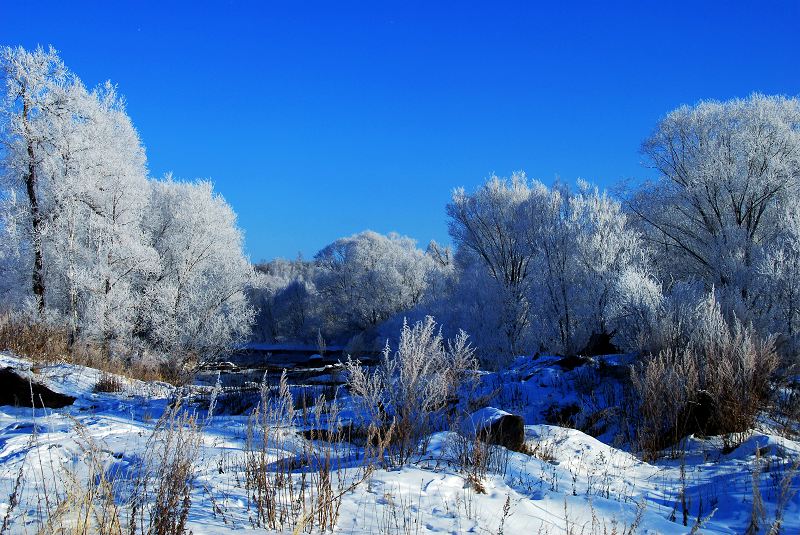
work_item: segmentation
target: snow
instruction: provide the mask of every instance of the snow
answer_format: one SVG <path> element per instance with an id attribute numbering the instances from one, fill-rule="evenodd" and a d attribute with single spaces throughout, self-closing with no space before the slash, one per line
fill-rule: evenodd
<path id="1" fill-rule="evenodd" d="M 342 497 L 336 533 L 500 533 L 603 533 L 637 524 L 637 533 L 688 533 L 698 517 L 707 518 L 699 532 L 713 534 L 743 533 L 750 520 L 757 449 L 762 469 L 758 481 L 769 525 L 779 500 L 781 478 L 800 453 L 800 443 L 764 430 L 753 431 L 734 451 L 724 452 L 720 437 L 686 439 L 684 456 L 647 463 L 627 451 L 575 429 L 542 423 L 540 411 L 553 402 L 570 403 L 570 385 L 576 372 L 560 370 L 553 358 L 519 359 L 504 371 L 482 375 L 490 383 L 501 377 L 506 392 L 524 392 L 527 454 L 503 451 L 497 469 L 488 471 L 479 490 L 459 470 L 453 454 L 454 432 L 440 432 L 431 436 L 427 450 L 403 468 L 380 469 Z M 0 353 L 0 366 L 11 366 L 59 391 L 78 397 L 75 405 L 55 411 L 0 406 L 0 519 L 5 516 L 15 480 L 21 468 L 32 475 L 12 516 L 12 533 L 32 531 L 30 523 L 36 518 L 37 486 L 54 490 L 65 473 L 81 474 L 84 448 L 92 442 L 102 454 L 107 473 L 134 474 L 148 454 L 155 422 L 179 390 L 169 385 L 126 380 L 120 393 L 95 393 L 93 389 L 102 372 L 81 366 L 57 364 L 34 368 L 26 361 Z M 230 533 L 252 527 L 241 463 L 246 440 L 247 416 L 216 415 L 207 420 L 198 404 L 203 438 L 196 460 L 197 471 L 188 526 L 193 533 Z M 302 448 L 305 440 L 288 428 L 281 430 L 282 440 L 268 451 L 272 463 Z M 800 500 L 795 492 L 785 507 L 783 533 L 800 532 Z M 487 422 L 515 410 L 498 403 L 474 413 L 475 421 Z M 360 472 L 355 461 L 344 473 L 345 482 L 358 480 Z M 686 495 L 688 526 L 684 526 L 680 492 Z M 800 481 L 795 476 L 791 488 L 797 491 Z"/>

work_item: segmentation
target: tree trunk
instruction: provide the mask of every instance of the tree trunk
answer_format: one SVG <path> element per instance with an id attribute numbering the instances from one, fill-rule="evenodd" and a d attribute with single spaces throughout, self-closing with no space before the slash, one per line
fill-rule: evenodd
<path id="1" fill-rule="evenodd" d="M 32 244 L 34 252 L 34 266 L 32 276 L 32 289 L 37 302 L 37 307 L 40 314 L 44 311 L 44 301 L 45 285 L 43 275 L 43 259 L 41 237 L 41 228 L 42 224 L 36 188 L 36 173 L 34 148 L 32 136 L 28 135 L 27 142 L 28 164 L 28 172 L 25 178 L 25 183 L 30 206 L 32 222 Z M 23 97 L 23 118 L 26 130 L 29 132 L 28 126 L 29 106 L 27 99 Z"/>

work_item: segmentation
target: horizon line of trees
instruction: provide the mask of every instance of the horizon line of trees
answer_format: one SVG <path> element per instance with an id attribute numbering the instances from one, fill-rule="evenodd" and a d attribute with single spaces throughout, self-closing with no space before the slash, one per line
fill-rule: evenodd
<path id="1" fill-rule="evenodd" d="M 394 338 L 404 322 L 434 316 L 451 337 L 463 329 L 469 333 L 485 363 L 525 353 L 585 354 L 610 348 L 653 354 L 664 348 L 685 344 L 702 328 L 709 298 L 716 303 L 729 326 L 746 325 L 764 340 L 772 337 L 784 357 L 796 357 L 800 337 L 800 99 L 754 94 L 747 98 L 682 106 L 661 119 L 641 150 L 659 177 L 615 198 L 581 179 L 574 188 L 559 182 L 550 187 L 519 172 L 507 177 L 492 176 L 472 192 L 458 187 L 446 209 L 454 250 L 432 242 L 422 251 L 411 238 L 368 231 L 334 241 L 309 261 L 278 259 L 256 265 L 256 281 L 250 296 L 258 308 L 253 338 L 263 341 L 300 341 L 311 343 L 320 336 L 347 346 L 348 352 L 379 351 L 388 338 Z"/>
<path id="2" fill-rule="evenodd" d="M 109 349 L 118 347 L 173 359 L 209 359 L 247 341 L 344 344 L 350 353 L 376 352 L 408 322 L 434 316 L 450 339 L 465 329 L 485 364 L 523 353 L 579 354 L 610 347 L 650 354 L 690 339 L 702 325 L 702 312 L 712 298 L 726 322 L 747 325 L 765 339 L 775 334 L 783 356 L 796 356 L 800 324 L 800 100 L 757 94 L 724 102 L 706 101 L 674 110 L 658 123 L 641 150 L 659 177 L 617 198 L 582 180 L 574 188 L 559 182 L 550 187 L 519 172 L 507 177 L 492 176 L 472 192 L 456 188 L 446 209 L 453 249 L 432 242 L 422 251 L 411 237 L 367 231 L 336 240 L 308 261 L 278 259 L 252 266 L 243 251 L 243 238 L 233 210 L 205 181 L 153 180 L 148 174 L 144 149 L 115 87 L 108 83 L 90 91 L 65 67 L 54 50 L 5 47 L 0 53 L 5 92 L 0 111 L 0 233 L 0 306 L 66 325 L 73 340 L 90 339 Z"/>

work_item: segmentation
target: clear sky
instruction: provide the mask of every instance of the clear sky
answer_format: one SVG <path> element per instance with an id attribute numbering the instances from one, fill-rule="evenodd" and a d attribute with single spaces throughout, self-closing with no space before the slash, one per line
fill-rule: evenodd
<path id="1" fill-rule="evenodd" d="M 571 183 L 580 176 L 603 186 L 650 176 L 637 150 L 659 118 L 678 105 L 706 98 L 725 99 L 754 92 L 800 94 L 800 2 L 549 2 L 308 2 L 62 2 L 0 0 L 0 43 L 27 46 L 52 44 L 88 86 L 111 78 L 127 98 L 129 112 L 145 144 L 153 177 L 172 170 L 178 178 L 210 178 L 239 214 L 251 260 L 312 255 L 333 239 L 367 229 L 411 235 L 424 247 L 430 239 L 448 243 L 444 208 L 454 186 L 476 187 L 486 176 L 521 170 L 550 184 L 558 176 Z"/>

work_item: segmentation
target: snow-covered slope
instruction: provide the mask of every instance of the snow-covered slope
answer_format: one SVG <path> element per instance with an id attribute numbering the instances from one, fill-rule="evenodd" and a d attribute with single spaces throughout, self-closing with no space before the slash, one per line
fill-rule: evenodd
<path id="1" fill-rule="evenodd" d="M 777 504 L 785 497 L 783 533 L 800 533 L 800 501 L 796 493 L 800 482 L 795 474 L 788 491 L 783 488 L 792 463 L 800 453 L 799 443 L 762 431 L 752 433 L 736 450 L 723 455 L 721 440 L 689 439 L 683 457 L 650 464 L 581 431 L 542 423 L 542 414 L 552 406 L 575 401 L 570 384 L 576 371 L 566 370 L 550 358 L 517 360 L 509 370 L 488 376 L 488 384 L 498 383 L 507 400 L 520 407 L 497 405 L 510 412 L 525 413 L 526 453 L 494 450 L 491 466 L 476 485 L 461 469 L 455 454 L 460 438 L 451 432 L 433 434 L 424 453 L 401 469 L 379 469 L 341 497 L 336 533 L 688 533 L 701 518 L 699 532 L 718 534 L 744 533 L 751 520 L 754 480 L 764 501 L 762 529 L 774 519 Z M 36 532 L 47 496 L 54 500 L 69 480 L 86 474 L 86 450 L 91 445 L 108 474 L 122 474 L 131 479 L 157 443 L 152 440 L 155 424 L 177 392 L 171 385 L 123 380 L 123 392 L 95 393 L 93 388 L 102 375 L 94 369 L 66 364 L 45 366 L 33 371 L 27 361 L 0 354 L 0 367 L 11 366 L 59 391 L 78 397 L 75 405 L 54 411 L 0 406 L 0 520 L 7 516 L 20 472 L 26 477 L 9 518 L 11 533 Z M 194 460 L 196 469 L 187 528 L 196 533 L 225 533 L 253 528 L 253 506 L 248 507 L 244 454 L 247 441 L 247 416 L 216 415 L 208 420 L 197 404 L 202 440 Z M 303 447 L 313 447 L 290 429 L 284 429 L 280 445 L 268 451 L 273 462 Z M 344 489 L 364 475 L 354 461 L 340 475 L 336 487 Z M 120 490 L 116 497 L 122 501 L 126 493 Z"/>

